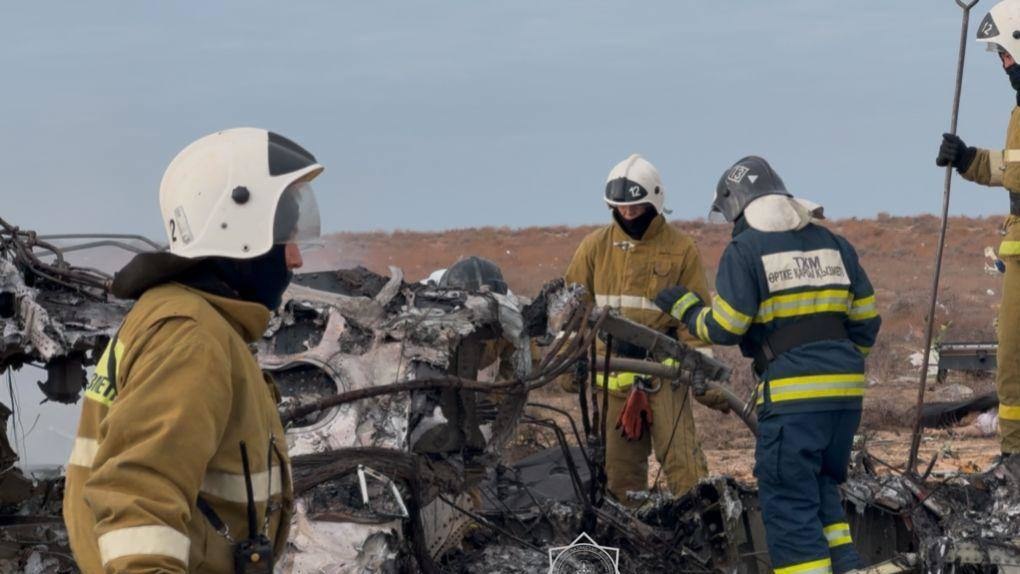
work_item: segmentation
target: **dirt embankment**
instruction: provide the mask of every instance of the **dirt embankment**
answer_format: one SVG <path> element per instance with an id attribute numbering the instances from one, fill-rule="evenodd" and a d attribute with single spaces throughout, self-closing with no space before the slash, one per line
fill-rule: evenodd
<path id="1" fill-rule="evenodd" d="M 874 219 L 850 219 L 827 222 L 828 226 L 853 242 L 876 290 L 878 308 L 883 317 L 883 330 L 869 361 L 870 386 L 862 428 L 875 436 L 871 444 L 893 462 L 903 461 L 916 395 L 917 369 L 910 366 L 909 356 L 922 348 L 939 220 L 933 216 L 893 217 L 881 215 Z M 581 239 L 596 226 L 512 229 L 506 228 L 465 229 L 430 233 L 405 232 L 345 233 L 331 236 L 322 249 L 311 251 L 307 258 L 311 267 L 360 264 L 386 274 L 390 265 L 402 268 L 408 280 L 417 280 L 468 255 L 480 255 L 499 263 L 513 291 L 527 296 L 536 293 L 543 283 L 562 274 Z M 1001 276 L 986 271 L 985 249 L 998 246 L 1001 217 L 971 218 L 952 218 L 945 253 L 936 329 L 945 340 L 969 341 L 994 340 L 994 320 L 1000 295 Z M 748 474 L 752 440 L 734 418 L 697 407 L 695 416 L 714 471 Z M 962 440 L 945 433 L 934 433 L 925 443 L 925 454 L 942 452 L 942 467 L 966 466 L 972 460 L 985 461 L 998 450 L 994 440 Z M 697 221 L 678 221 L 673 224 L 696 239 L 711 282 L 721 253 L 729 239 L 729 228 Z M 721 356 L 736 366 L 735 387 L 743 393 L 752 382 L 744 360 L 733 349 L 723 349 Z M 990 377 L 954 376 L 948 383 L 963 383 L 979 393 L 995 387 Z M 573 408 L 574 399 L 551 388 L 541 391 L 541 399 Z"/>

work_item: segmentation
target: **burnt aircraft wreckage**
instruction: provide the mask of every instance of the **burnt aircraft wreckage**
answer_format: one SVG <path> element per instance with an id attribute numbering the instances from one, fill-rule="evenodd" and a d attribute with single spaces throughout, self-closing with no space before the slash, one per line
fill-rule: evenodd
<path id="1" fill-rule="evenodd" d="M 595 371 L 618 368 L 664 377 L 679 385 L 724 387 L 731 369 L 671 339 L 582 302 L 580 288 L 552 281 L 532 301 L 489 291 L 472 292 L 404 281 L 400 270 L 392 267 L 388 278 L 360 268 L 298 275 L 258 347 L 258 359 L 279 385 L 298 502 L 289 551 L 276 568 L 281 573 L 370 572 L 589 572 L 618 571 L 768 572 L 769 566 L 755 489 L 726 477 L 708 478 L 683 497 L 643 492 L 636 508 L 626 508 L 605 495 L 602 467 L 606 409 L 588 393 Z M 982 474 L 930 478 L 894 471 L 861 448 L 844 493 L 859 551 L 884 572 L 958 570 L 1020 572 L 1020 478 L 999 467 Z M 70 265 L 66 254 L 84 246 L 120 246 L 130 250 L 160 248 L 151 242 L 112 236 L 43 238 L 0 221 L 0 371 L 10 372 L 29 364 L 43 367 L 47 378 L 38 385 L 49 401 L 76 403 L 87 374 L 130 306 L 108 294 L 109 276 L 98 270 Z M 76 572 L 61 521 L 61 470 L 23 471 L 6 434 L 9 407 L 0 408 L 0 572 Z M 579 384 L 580 422 L 556 407 L 529 401 L 529 393 L 561 376 L 573 376 Z M 547 429 L 559 445 L 510 461 L 507 448 L 522 425 Z M 648 349 L 651 361 L 615 360 L 594 353 L 597 338 L 622 340 Z M 742 400 L 729 392 L 732 408 L 754 432 L 755 416 Z M 588 542 L 618 553 L 569 552 Z M 677 359 L 678 367 L 663 366 L 666 358 Z"/>

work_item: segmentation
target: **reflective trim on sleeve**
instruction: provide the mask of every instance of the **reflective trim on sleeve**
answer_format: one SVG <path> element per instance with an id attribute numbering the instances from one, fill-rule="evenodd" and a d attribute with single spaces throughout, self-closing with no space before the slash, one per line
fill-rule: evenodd
<path id="1" fill-rule="evenodd" d="M 751 322 L 751 317 L 736 310 L 718 294 L 713 301 L 713 308 L 714 318 L 722 328 L 735 335 L 743 335 L 747 330 Z"/>
<path id="2" fill-rule="evenodd" d="M 1017 158 L 1017 154 L 1020 150 L 985 150 L 988 152 L 989 166 L 989 186 L 1002 186 L 1006 163 L 1011 162 L 1020 161 L 1020 158 Z"/>
<path id="3" fill-rule="evenodd" d="M 871 350 L 871 347 L 868 347 L 860 345 L 854 344 L 855 347 L 862 355 L 866 357 L 870 354 Z"/>
<path id="4" fill-rule="evenodd" d="M 145 525 L 114 530 L 102 535 L 98 539 L 101 560 L 104 566 L 112 561 L 125 556 L 136 555 L 156 555 L 169 557 L 187 566 L 190 547 L 190 541 L 187 536 L 170 527 L 159 525 Z"/>
<path id="5" fill-rule="evenodd" d="M 207 471 L 200 489 L 202 492 L 230 502 L 247 503 L 247 491 L 245 486 L 244 475 L 217 471 Z M 267 500 L 267 491 L 269 496 L 274 496 L 280 494 L 282 485 L 280 472 L 278 466 L 274 466 L 271 470 L 271 483 L 267 484 L 270 473 L 265 471 L 252 474 L 253 494 L 256 502 L 263 502 Z"/>
<path id="6" fill-rule="evenodd" d="M 1020 405 L 1008 405 L 1000 403 L 999 408 L 999 416 L 1000 420 L 1020 421 Z"/>
<path id="7" fill-rule="evenodd" d="M 998 254 L 1000 256 L 1009 256 L 1020 255 L 1020 241 L 1005 240 L 1000 243 Z"/>
<path id="8" fill-rule="evenodd" d="M 775 574 L 831 574 L 832 570 L 831 565 L 831 558 L 825 558 L 823 559 L 800 563 L 775 569 Z"/>
<path id="9" fill-rule="evenodd" d="M 699 312 L 696 318 L 696 336 L 703 341 L 712 344 L 713 342 L 710 337 L 706 322 L 706 318 L 711 309 L 708 307 L 704 307 Z"/>
<path id="10" fill-rule="evenodd" d="M 76 437 L 74 443 L 70 456 L 68 464 L 90 468 L 92 467 L 97 452 L 99 447 L 97 440 L 88 438 Z"/>
<path id="11" fill-rule="evenodd" d="M 877 317 L 877 313 L 875 295 L 853 300 L 848 314 L 851 321 L 863 321 Z"/>
<path id="12" fill-rule="evenodd" d="M 836 374 L 804 376 L 776 379 L 768 382 L 770 398 L 773 403 L 796 400 L 813 399 L 848 398 L 863 397 L 866 389 L 866 379 L 863 373 L 855 374 Z M 758 405 L 764 404 L 764 390 L 765 382 L 758 385 Z"/>
<path id="13" fill-rule="evenodd" d="M 845 522 L 841 522 L 832 524 L 823 528 L 823 532 L 830 548 L 838 546 L 852 543 L 852 539 L 849 524 Z"/>
<path id="14" fill-rule="evenodd" d="M 759 309 L 754 319 L 754 323 L 767 323 L 779 318 L 786 318 L 828 312 L 840 312 L 847 313 L 849 309 L 851 296 L 849 291 L 844 289 L 830 289 L 775 296 L 769 298 L 761 302 Z"/>
<path id="15" fill-rule="evenodd" d="M 628 309 L 651 310 L 661 312 L 661 309 L 651 300 L 642 296 L 626 295 L 604 295 L 596 294 L 595 299 L 596 305 L 602 307 L 607 307 L 615 309 Z"/>
<path id="16" fill-rule="evenodd" d="M 701 302 L 700 298 L 693 292 L 686 293 L 675 302 L 670 312 L 670 315 L 677 319 L 682 321 L 684 314 L 692 307 Z"/>

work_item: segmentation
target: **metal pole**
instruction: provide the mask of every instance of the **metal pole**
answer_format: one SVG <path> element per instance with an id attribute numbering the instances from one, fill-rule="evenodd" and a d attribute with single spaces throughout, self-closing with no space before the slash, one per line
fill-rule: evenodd
<path id="1" fill-rule="evenodd" d="M 940 228 L 927 322 L 922 364 L 918 394 L 915 422 L 907 466 L 907 470 L 910 474 L 915 472 L 922 431 L 921 416 L 926 386 L 937 303 L 939 285 L 947 226 L 953 166 L 947 166 L 945 172 L 943 199 Z M 967 2 L 955 0 L 957 5 L 963 10 L 957 65 L 955 88 L 952 111 L 950 133 L 956 135 L 963 75 L 970 10 L 977 4 L 978 0 Z"/>
<path id="2" fill-rule="evenodd" d="M 610 371 L 609 367 L 613 343 L 613 334 L 607 334 L 605 340 L 605 351 L 603 367 L 602 406 L 601 410 L 600 449 L 601 456 L 599 457 L 602 467 L 601 479 L 599 485 L 601 498 L 604 499 L 608 486 L 608 480 L 606 468 L 608 463 L 607 432 L 607 426 L 609 415 L 609 389 Z"/>

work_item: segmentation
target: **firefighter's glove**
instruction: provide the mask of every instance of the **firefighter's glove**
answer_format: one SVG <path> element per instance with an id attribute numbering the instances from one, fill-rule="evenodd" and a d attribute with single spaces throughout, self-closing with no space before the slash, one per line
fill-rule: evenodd
<path id="1" fill-rule="evenodd" d="M 664 289 L 657 295 L 654 302 L 663 312 L 670 315 L 680 321 L 684 323 L 684 316 L 694 307 L 701 304 L 700 298 L 692 292 L 689 292 L 684 286 L 673 286 Z"/>
<path id="2" fill-rule="evenodd" d="M 720 390 L 710 388 L 699 394 L 694 394 L 696 400 L 700 403 L 714 410 L 727 414 L 731 411 L 725 396 Z"/>
<path id="3" fill-rule="evenodd" d="M 944 133 L 942 142 L 936 160 L 936 165 L 940 167 L 951 166 L 955 168 L 961 173 L 966 172 L 977 154 L 976 148 L 970 147 L 965 144 L 962 139 L 953 134 Z"/>
<path id="4" fill-rule="evenodd" d="M 645 426 L 650 427 L 652 423 L 652 413 L 649 405 L 647 393 L 639 388 L 639 385 L 635 384 L 631 388 L 624 407 L 621 412 L 615 427 L 620 430 L 622 436 L 629 441 L 636 441 L 642 438 Z"/>

